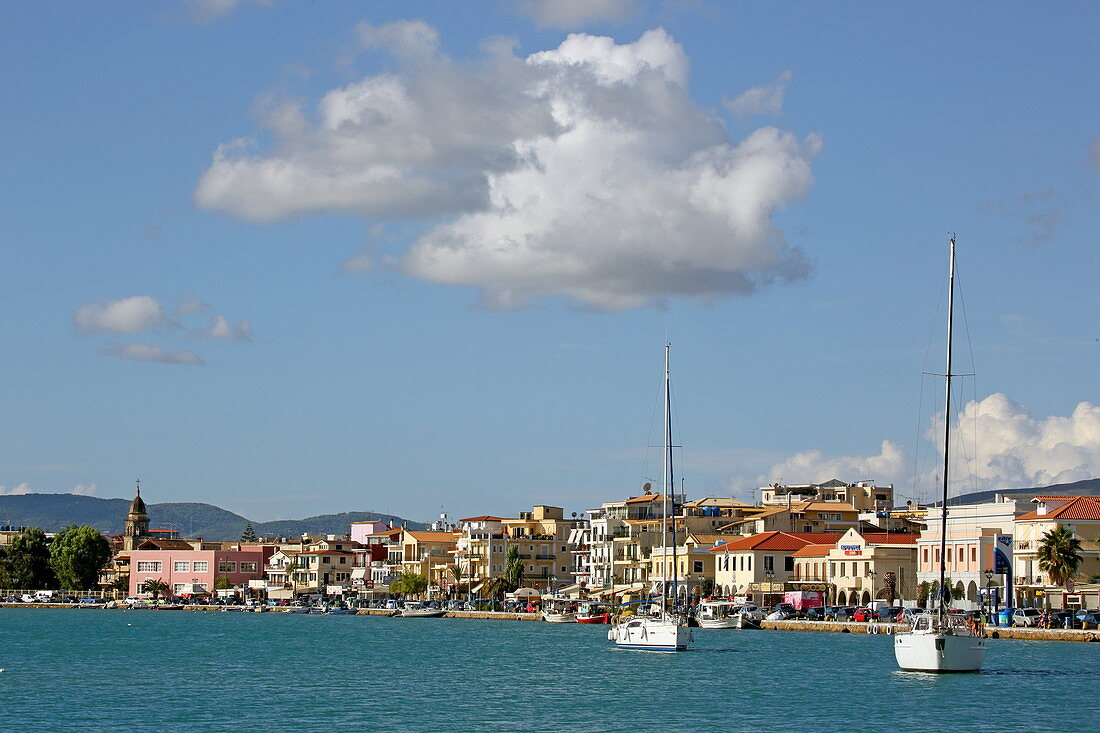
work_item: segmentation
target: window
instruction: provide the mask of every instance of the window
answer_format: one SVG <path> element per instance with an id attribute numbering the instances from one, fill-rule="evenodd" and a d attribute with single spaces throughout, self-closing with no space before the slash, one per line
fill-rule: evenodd
<path id="1" fill-rule="evenodd" d="M 310 573 L 310 581 L 316 581 L 317 579 L 317 573 Z"/>
<path id="2" fill-rule="evenodd" d="M 747 559 L 747 569 L 748 571 L 752 571 L 752 556 L 748 554 Z"/>
<path id="3" fill-rule="evenodd" d="M 330 564 L 331 562 L 331 558 L 326 555 L 321 557 L 321 562 L 324 564 Z"/>
<path id="4" fill-rule="evenodd" d="M 835 520 L 840 521 L 842 518 L 842 514 L 838 513 L 833 513 L 832 515 L 832 519 Z"/>
<path id="5" fill-rule="evenodd" d="M 157 561 L 139 561 L 137 565 L 137 572 L 161 572 L 161 562 Z"/>
<path id="6" fill-rule="evenodd" d="M 339 559 L 339 564 L 346 564 L 346 557 L 342 556 Z"/>
<path id="7" fill-rule="evenodd" d="M 794 565 L 795 559 L 789 555 L 784 558 L 784 570 L 789 572 L 794 569 Z"/>
<path id="8" fill-rule="evenodd" d="M 561 567 L 561 571 L 563 572 L 567 572 L 567 566 L 563 565 Z"/>
<path id="9" fill-rule="evenodd" d="M 763 568 L 765 572 L 774 572 L 774 556 L 768 555 L 763 558 L 764 561 Z"/>
<path id="10" fill-rule="evenodd" d="M 209 568 L 209 565 L 207 561 L 197 561 L 193 563 L 193 572 L 199 573 L 202 572 L 207 572 Z"/>
<path id="11" fill-rule="evenodd" d="M 229 561 L 223 560 L 219 562 L 219 572 L 223 573 L 236 572 L 237 563 L 234 561 Z"/>
<path id="12" fill-rule="evenodd" d="M 704 572 L 704 565 L 703 561 L 696 560 L 692 564 L 692 572 L 697 574 Z"/>
<path id="13" fill-rule="evenodd" d="M 971 545 L 971 550 L 970 559 L 972 563 L 977 563 L 977 548 Z"/>
<path id="14" fill-rule="evenodd" d="M 187 584 L 178 583 L 173 585 L 173 594 L 178 596 L 188 590 Z"/>
<path id="15" fill-rule="evenodd" d="M 257 572 L 258 568 L 258 564 L 254 562 L 240 562 L 240 572 Z"/>
<path id="16" fill-rule="evenodd" d="M 844 562 L 839 563 L 840 569 L 840 573 L 838 573 L 842 576 L 846 575 L 845 569 L 846 563 Z"/>
<path id="17" fill-rule="evenodd" d="M 186 561 L 174 561 L 173 566 L 173 572 L 188 572 L 190 569 L 190 563 Z"/>
<path id="18" fill-rule="evenodd" d="M 864 574 L 869 577 L 870 571 L 870 562 L 865 562 L 864 565 Z"/>

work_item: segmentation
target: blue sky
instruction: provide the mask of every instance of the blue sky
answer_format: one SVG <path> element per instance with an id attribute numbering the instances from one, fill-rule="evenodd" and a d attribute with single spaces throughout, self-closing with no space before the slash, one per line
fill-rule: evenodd
<path id="1" fill-rule="evenodd" d="M 937 448 L 926 439 L 942 416 L 941 383 L 920 373 L 942 370 L 942 294 L 949 232 L 957 232 L 966 326 L 956 352 L 976 378 L 960 382 L 958 489 L 1037 485 L 1100 475 L 1096 224 L 1100 160 L 1096 41 L 1100 12 L 1090 3 L 1011 4 L 927 3 L 910 9 L 866 2 L 778 8 L 725 3 L 538 0 L 473 4 L 184 0 L 173 2 L 11 4 L 0 11 L 2 263 L 0 270 L 0 493 L 51 491 L 127 497 L 140 477 L 149 501 L 208 501 L 261 520 L 368 508 L 406 515 L 512 513 L 540 501 L 582 510 L 634 492 L 655 469 L 646 459 L 666 332 L 672 344 L 677 425 L 688 493 L 743 496 L 760 482 L 876 479 L 918 498 L 934 492 Z"/>

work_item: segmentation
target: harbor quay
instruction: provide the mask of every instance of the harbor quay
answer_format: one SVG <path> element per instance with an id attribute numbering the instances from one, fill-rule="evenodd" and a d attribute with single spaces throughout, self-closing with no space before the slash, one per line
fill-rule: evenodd
<path id="1" fill-rule="evenodd" d="M 639 493 L 577 513 L 544 503 L 510 517 L 485 514 L 450 521 L 446 514 L 423 530 L 376 520 L 351 523 L 343 534 L 261 537 L 245 535 L 233 541 L 182 537 L 179 529 L 154 529 L 140 488 L 128 507 L 121 536 L 93 532 L 106 549 L 91 574 L 95 587 L 88 590 L 59 590 L 60 578 L 19 586 L 9 571 L 4 581 L 15 590 L 0 590 L 0 601 L 31 607 L 64 598 L 84 606 L 111 605 L 306 612 L 534 619 L 598 622 L 664 597 L 679 612 L 703 610 L 716 614 L 751 608 L 764 628 L 860 632 L 866 628 L 900 629 L 917 613 L 944 598 L 951 611 L 983 622 L 1002 638 L 1090 639 L 1100 620 L 1100 497 L 998 494 L 950 505 L 943 534 L 939 506 L 895 505 L 893 486 L 833 479 L 820 484 L 761 486 L 756 504 L 714 495 L 690 500 L 685 495 L 656 493 L 646 484 Z M 38 529 L 0 526 L 0 551 L 7 562 L 36 540 L 47 554 L 52 538 Z M 1075 541 L 1071 563 L 1056 568 L 1044 559 L 1067 534 Z"/>

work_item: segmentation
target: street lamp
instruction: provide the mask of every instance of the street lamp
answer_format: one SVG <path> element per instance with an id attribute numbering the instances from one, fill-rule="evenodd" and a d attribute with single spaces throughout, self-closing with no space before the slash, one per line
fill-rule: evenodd
<path id="1" fill-rule="evenodd" d="M 869 597 L 867 607 L 868 605 L 869 610 L 873 604 L 875 591 L 874 586 L 874 580 L 877 575 L 877 572 L 873 570 L 868 570 L 867 574 L 870 579 L 869 588 Z"/>
<path id="2" fill-rule="evenodd" d="M 767 579 L 768 587 L 768 594 L 762 594 L 763 605 L 767 606 L 767 597 L 771 594 L 772 590 L 772 580 L 775 574 L 772 570 L 766 570 L 765 575 Z"/>
<path id="3" fill-rule="evenodd" d="M 984 573 L 987 579 L 986 594 L 986 613 L 989 614 L 989 607 L 993 606 L 993 614 L 996 614 L 996 603 L 990 603 L 992 578 L 995 573 L 993 570 L 986 570 Z"/>

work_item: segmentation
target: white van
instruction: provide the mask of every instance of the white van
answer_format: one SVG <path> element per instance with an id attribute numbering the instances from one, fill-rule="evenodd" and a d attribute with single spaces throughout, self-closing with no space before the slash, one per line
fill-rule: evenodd
<path id="1" fill-rule="evenodd" d="M 55 602 L 55 591 L 49 590 L 41 590 L 35 592 L 34 597 L 35 602 L 46 603 Z"/>

